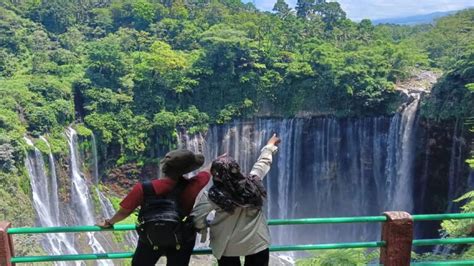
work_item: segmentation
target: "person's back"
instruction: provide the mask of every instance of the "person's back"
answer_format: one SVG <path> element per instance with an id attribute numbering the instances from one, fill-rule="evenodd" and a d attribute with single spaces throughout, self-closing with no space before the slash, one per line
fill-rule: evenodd
<path id="1" fill-rule="evenodd" d="M 243 256 L 257 253 L 268 248 L 270 244 L 270 236 L 266 217 L 262 210 L 263 209 L 244 207 L 236 207 L 233 213 L 227 212 L 210 200 L 208 194 L 204 193 L 199 202 L 207 202 L 211 205 L 206 208 L 211 208 L 216 211 L 215 216 L 210 225 L 210 245 L 214 254 L 218 259 L 222 256 L 230 257 L 239 256 Z M 191 216 L 200 211 L 201 206 L 197 205 Z M 195 223 L 199 223 L 199 219 L 195 219 Z M 200 224 L 200 229 L 202 229 L 202 224 Z"/>
<path id="2" fill-rule="evenodd" d="M 194 218 L 196 228 L 206 231 L 207 223 L 206 217 L 212 210 L 216 211 L 215 216 L 210 225 L 210 244 L 214 255 L 218 260 L 218 265 L 240 265 L 239 256 L 246 256 L 245 265 L 263 266 L 268 265 L 269 257 L 270 236 L 266 217 L 263 211 L 263 200 L 266 196 L 266 192 L 263 187 L 262 180 L 269 170 L 272 162 L 272 155 L 277 149 L 276 145 L 280 142 L 274 135 L 262 150 L 259 158 L 252 169 L 249 176 L 242 176 L 238 165 L 231 157 L 219 158 L 214 161 L 211 170 L 214 184 L 208 193 L 203 194 L 191 214 Z"/>
<path id="3" fill-rule="evenodd" d="M 132 265 L 136 266 L 155 265 L 161 256 L 167 256 L 167 265 L 173 266 L 188 265 L 191 253 L 194 247 L 195 241 L 195 234 L 187 235 L 181 244 L 176 247 L 168 247 L 162 248 L 155 246 L 150 242 L 150 238 L 139 233 L 140 239 L 134 256 L 132 260 Z M 178 203 L 184 217 L 189 216 L 196 198 L 201 190 L 208 182 L 210 178 L 209 173 L 205 172 L 201 172 L 187 181 L 182 176 L 180 181 L 165 177 L 166 178 L 152 180 L 151 183 L 156 196 L 159 197 L 165 196 L 172 192 L 178 184 L 178 182 L 183 182 L 183 188 L 178 198 Z M 133 208 L 139 205 L 142 207 L 144 202 L 143 184 L 138 183 L 128 195 L 121 203 L 121 208 Z"/>
<path id="4" fill-rule="evenodd" d="M 175 201 L 180 216 L 185 217 L 189 216 L 196 199 L 201 190 L 207 185 L 211 175 L 207 172 L 200 172 L 195 176 L 187 180 L 182 175 L 192 171 L 202 166 L 205 158 L 201 155 L 196 155 L 189 151 L 185 150 L 176 150 L 168 153 L 162 161 L 162 171 L 166 177 L 159 179 L 155 179 L 148 183 L 137 183 L 133 188 L 121 202 L 119 211 L 110 219 L 98 224 L 100 226 L 104 228 L 110 228 L 116 223 L 126 218 L 138 207 L 143 207 L 147 204 L 149 199 L 153 200 L 153 196 L 157 199 L 165 198 L 174 192 L 177 194 L 171 200 Z M 185 266 L 189 264 L 190 257 L 195 243 L 195 231 L 191 230 L 178 245 L 161 247 L 149 239 L 148 232 L 139 232 L 139 241 L 134 255 L 132 261 L 132 266 L 154 266 L 161 256 L 167 256 L 167 265 L 174 266 Z M 139 217 L 144 225 L 148 222 L 143 217 Z M 158 208 L 157 212 L 162 211 Z"/>

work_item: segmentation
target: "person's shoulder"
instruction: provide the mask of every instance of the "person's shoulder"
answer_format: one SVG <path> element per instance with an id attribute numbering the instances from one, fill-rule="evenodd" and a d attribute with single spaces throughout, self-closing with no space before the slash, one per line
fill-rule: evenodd
<path id="1" fill-rule="evenodd" d="M 176 183 L 176 181 L 172 179 L 167 177 L 162 177 L 164 178 L 159 178 L 150 180 L 151 183 L 154 191 L 157 195 L 161 195 L 162 193 L 166 193 L 172 189 Z"/>
<path id="2" fill-rule="evenodd" d="M 143 190 L 143 182 L 138 182 L 133 186 L 132 190 L 139 190 L 139 191 Z"/>
<path id="3" fill-rule="evenodd" d="M 192 178 L 191 177 L 191 181 L 194 182 L 205 185 L 208 183 L 211 177 L 211 174 L 209 172 L 205 171 L 202 171 L 198 173 Z"/>
<path id="4" fill-rule="evenodd" d="M 172 179 L 167 177 L 162 177 L 164 178 L 158 178 L 150 180 L 150 182 L 154 185 L 161 185 L 166 184 L 164 185 L 172 184 L 176 183 L 176 181 Z"/>
<path id="5" fill-rule="evenodd" d="M 170 178 L 164 177 L 165 178 L 154 179 L 150 181 L 152 182 L 154 189 L 155 187 L 155 191 L 157 191 L 168 188 L 173 187 L 176 183 L 176 181 Z"/>
<path id="6" fill-rule="evenodd" d="M 132 188 L 129 192 L 128 195 L 142 195 L 143 191 L 143 186 L 142 182 L 137 182 Z"/>

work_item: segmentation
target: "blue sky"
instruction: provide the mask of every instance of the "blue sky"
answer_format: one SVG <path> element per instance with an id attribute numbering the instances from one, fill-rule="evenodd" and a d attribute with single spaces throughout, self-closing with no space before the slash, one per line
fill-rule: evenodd
<path id="1" fill-rule="evenodd" d="M 474 0 L 337 0 L 341 5 L 349 17 L 354 20 L 360 20 L 364 18 L 376 19 L 383 18 L 402 17 L 421 14 L 426 14 L 441 11 L 448 11 L 461 9 L 474 6 Z M 258 9 L 266 11 L 271 11 L 276 0 L 254 0 Z M 295 6 L 297 0 L 285 0 L 291 7 Z M 251 0 L 242 0 L 245 2 L 254 2 Z"/>

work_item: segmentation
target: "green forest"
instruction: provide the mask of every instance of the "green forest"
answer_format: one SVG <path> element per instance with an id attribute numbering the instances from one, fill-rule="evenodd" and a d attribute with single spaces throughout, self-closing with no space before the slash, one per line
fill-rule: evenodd
<path id="1" fill-rule="evenodd" d="M 208 123 L 224 123 L 236 117 L 267 116 L 293 116 L 304 110 L 316 115 L 357 116 L 392 114 L 399 104 L 394 84 L 409 78 L 418 69 L 433 69 L 447 73 L 425 105 L 425 114 L 438 119 L 469 116 L 472 98 L 464 84 L 472 83 L 473 45 L 472 22 L 474 10 L 467 10 L 440 20 L 436 24 L 411 27 L 391 25 L 373 26 L 370 21 L 352 22 L 336 2 L 317 1 L 311 5 L 302 0 L 293 12 L 284 1 L 276 2 L 273 13 L 257 11 L 253 5 L 234 1 L 134 1 L 1 1 L 0 87 L 2 115 L 2 130 L 7 142 L 19 140 L 27 132 L 36 135 L 61 133 L 65 125 L 80 121 L 97 134 L 103 150 L 123 162 L 153 157 L 156 153 L 153 142 L 158 136 L 170 135 L 179 127 L 186 127 L 191 133 L 205 130 Z M 62 152 L 61 142 L 53 146 L 56 152 Z"/>
<path id="2" fill-rule="evenodd" d="M 26 145 L 22 137 L 47 135 L 53 155 L 66 157 L 68 150 L 63 134 L 65 127 L 74 123 L 80 136 L 87 138 L 94 132 L 105 170 L 129 163 L 141 165 L 158 160 L 161 147 L 175 147 L 177 130 L 185 129 L 190 133 L 205 132 L 209 124 L 223 124 L 236 118 L 269 117 L 295 117 L 303 113 L 313 116 L 358 117 L 391 115 L 396 112 L 403 98 L 396 85 L 412 78 L 421 71 L 431 71 L 441 76 L 429 95 L 424 96 L 421 103 L 421 116 L 436 121 L 458 119 L 473 123 L 474 103 L 474 9 L 467 9 L 442 18 L 431 24 L 407 26 L 383 24 L 374 26 L 370 20 L 351 21 L 338 3 L 321 0 L 299 0 L 294 10 L 283 0 L 277 0 L 272 12 L 262 12 L 250 3 L 245 4 L 236 0 L 0 0 L 0 199 L 0 220 L 13 218 L 21 225 L 33 224 L 34 211 L 10 207 L 19 204 L 29 205 L 30 189 L 24 162 Z M 454 236 L 467 235 L 466 224 L 446 222 L 443 227 Z M 461 199 L 471 199 L 463 211 L 474 211 L 473 192 Z M 50 147 L 38 140 L 35 145 L 46 154 Z"/>

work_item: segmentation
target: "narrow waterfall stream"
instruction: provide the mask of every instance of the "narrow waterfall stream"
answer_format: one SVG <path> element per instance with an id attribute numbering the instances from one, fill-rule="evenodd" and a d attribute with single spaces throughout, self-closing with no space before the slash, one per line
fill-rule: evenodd
<path id="1" fill-rule="evenodd" d="M 67 133 L 70 152 L 70 160 L 71 182 L 72 198 L 71 203 L 75 212 L 76 216 L 75 216 L 77 225 L 92 225 L 96 223 L 92 202 L 91 194 L 86 181 L 80 172 L 77 145 L 77 133 L 73 128 L 69 127 Z M 94 253 L 105 253 L 106 251 L 93 232 L 86 233 L 89 240 L 88 244 L 92 249 Z M 97 265 L 113 265 L 112 260 L 98 260 Z"/>
<path id="2" fill-rule="evenodd" d="M 57 183 L 55 165 L 53 155 L 49 152 L 49 165 L 50 171 L 48 172 L 44 164 L 44 159 L 41 152 L 37 149 L 29 138 L 25 137 L 25 140 L 28 145 L 34 148 L 34 152 L 29 152 L 25 161 L 26 166 L 30 179 L 33 197 L 33 204 L 36 211 L 37 219 L 37 225 L 43 227 L 61 226 L 59 215 L 59 204 L 57 190 Z M 77 254 L 74 244 L 74 239 L 62 233 L 56 234 L 45 234 L 42 242 L 45 250 L 48 254 L 56 255 L 65 254 Z M 67 262 L 56 262 L 55 265 L 67 265 Z M 46 139 L 42 137 L 41 139 L 50 147 Z M 81 262 L 75 262 L 74 265 L 81 265 Z"/>

